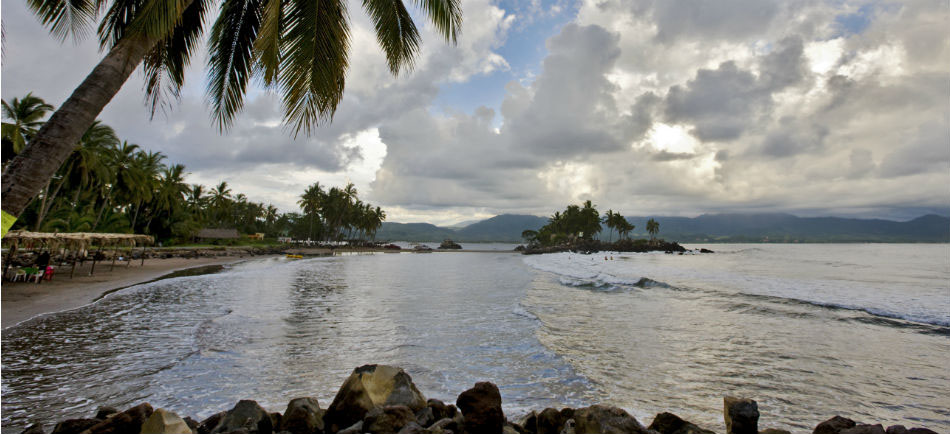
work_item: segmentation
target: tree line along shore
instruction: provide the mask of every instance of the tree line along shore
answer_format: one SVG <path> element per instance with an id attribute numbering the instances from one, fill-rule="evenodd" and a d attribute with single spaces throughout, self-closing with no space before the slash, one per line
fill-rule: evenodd
<path id="1" fill-rule="evenodd" d="M 500 389 L 492 382 L 479 382 L 458 396 L 454 405 L 435 399 L 427 399 L 416 387 L 408 373 L 400 368 L 386 365 L 365 365 L 355 369 L 345 381 L 328 407 L 323 409 L 316 398 L 302 397 L 291 400 L 283 413 L 268 411 L 252 400 L 242 400 L 229 410 L 218 412 L 200 421 L 143 403 L 123 411 L 107 406 L 100 407 L 94 417 L 61 420 L 53 426 L 52 434 L 94 434 L 117 433 L 168 434 L 362 434 L 709 434 L 714 434 L 713 430 L 696 425 L 668 412 L 658 413 L 647 427 L 620 407 L 593 405 L 581 408 L 545 409 L 533 411 L 516 421 L 509 420 L 503 412 Z M 760 414 L 756 400 L 726 397 L 722 400 L 725 434 L 789 434 L 788 430 L 758 427 Z M 901 425 L 863 424 L 838 415 L 816 424 L 812 434 L 937 434 L 926 428 L 907 428 Z M 22 434 L 46 434 L 44 422 L 36 422 L 25 429 Z"/>

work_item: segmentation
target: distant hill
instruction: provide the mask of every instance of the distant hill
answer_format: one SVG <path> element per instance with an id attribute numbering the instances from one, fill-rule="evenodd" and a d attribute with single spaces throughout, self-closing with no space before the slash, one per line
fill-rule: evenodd
<path id="1" fill-rule="evenodd" d="M 686 242 L 950 242 L 950 217 L 928 215 L 904 222 L 876 219 L 860 219 L 829 217 L 805 218 L 788 214 L 772 213 L 768 214 L 705 214 L 694 218 L 653 216 L 660 224 L 660 237 L 671 241 Z M 460 242 L 502 242 L 521 243 L 521 232 L 527 229 L 536 230 L 548 222 L 546 217 L 527 215 L 503 214 L 456 229 L 436 226 L 426 223 L 396 223 L 384 222 L 377 234 L 377 240 L 422 241 L 440 241 L 447 238 Z M 636 226 L 631 236 L 646 237 L 645 226 L 649 217 L 629 217 L 629 221 Z M 609 237 L 606 227 L 600 236 L 605 239 Z"/>

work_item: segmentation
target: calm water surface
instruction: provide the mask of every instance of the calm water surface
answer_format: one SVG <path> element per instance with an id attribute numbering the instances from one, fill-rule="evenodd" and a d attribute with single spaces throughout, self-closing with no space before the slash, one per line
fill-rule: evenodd
<path id="1" fill-rule="evenodd" d="M 950 431 L 950 245 L 748 246 L 714 246 L 715 255 L 678 256 L 649 254 L 579 255 L 562 254 L 526 257 L 509 253 L 374 254 L 300 260 L 271 259 L 246 262 L 219 274 L 178 278 L 125 289 L 83 309 L 42 317 L 2 331 L 2 431 L 16 432 L 29 423 L 90 415 L 99 404 L 125 407 L 143 401 L 187 415 L 203 417 L 232 406 L 238 399 L 251 398 L 278 412 L 292 398 L 311 394 L 327 405 L 351 369 L 365 363 L 387 363 L 404 367 L 427 396 L 449 401 L 477 381 L 491 380 L 501 387 L 506 413 L 513 417 L 534 408 L 584 405 L 599 402 L 623 406 L 647 424 L 658 411 L 669 411 L 721 432 L 721 397 L 730 393 L 758 399 L 762 425 L 804 431 L 836 413 L 873 422 L 926 426 L 941 432 Z"/>

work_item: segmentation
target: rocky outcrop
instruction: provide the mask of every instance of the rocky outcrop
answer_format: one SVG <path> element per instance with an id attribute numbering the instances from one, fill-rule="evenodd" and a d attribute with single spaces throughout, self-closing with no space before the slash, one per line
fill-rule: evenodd
<path id="1" fill-rule="evenodd" d="M 213 415 L 199 423 L 162 409 L 154 410 L 147 402 L 120 413 L 109 407 L 101 407 L 95 419 L 66 419 L 55 426 L 54 434 L 104 434 L 108 433 L 151 434 L 480 434 L 710 434 L 714 432 L 666 412 L 657 414 L 648 428 L 624 410 L 617 407 L 598 405 L 580 408 L 546 409 L 529 413 L 517 423 L 509 422 L 504 415 L 500 390 L 494 383 L 481 382 L 457 396 L 456 406 L 434 399 L 426 400 L 406 372 L 399 368 L 385 365 L 367 365 L 355 369 L 341 387 L 329 408 L 324 412 L 315 398 L 304 397 L 291 400 L 283 413 L 270 413 L 254 401 L 242 400 L 231 409 Z M 758 406 L 754 400 L 725 397 L 723 409 L 727 432 L 738 434 L 790 434 L 786 430 L 770 428 L 758 431 Z M 937 434 L 929 429 L 892 425 L 885 430 L 881 424 L 862 424 L 838 415 L 817 425 L 812 434 Z M 21 434 L 44 434 L 41 424 L 33 424 Z"/>
<path id="2" fill-rule="evenodd" d="M 355 369 L 343 384 L 328 408 L 324 417 L 324 422 L 327 430 L 332 433 L 350 426 L 360 421 L 375 407 L 389 405 L 404 405 L 414 412 L 419 411 L 426 407 L 426 399 L 411 381 L 411 377 L 400 368 L 383 365 L 366 365 Z"/>
<path id="3" fill-rule="evenodd" d="M 478 382 L 474 387 L 463 392 L 456 401 L 456 405 L 464 417 L 466 432 L 470 434 L 501 434 L 506 421 L 501 405 L 502 401 L 499 389 L 491 382 Z"/>
<path id="4" fill-rule="evenodd" d="M 146 434 L 192 434 L 192 429 L 185 421 L 176 414 L 160 408 L 152 413 L 142 426 L 141 433 Z"/>
<path id="5" fill-rule="evenodd" d="M 325 412 L 320 407 L 318 402 L 315 398 L 307 397 L 302 397 L 291 400 L 282 416 L 279 426 L 279 431 L 284 431 L 293 434 L 322 434 L 324 431 L 324 424 L 323 417 Z"/>
<path id="6" fill-rule="evenodd" d="M 438 248 L 439 249 L 453 249 L 457 250 L 462 249 L 462 246 L 457 243 L 456 243 L 450 239 L 447 239 L 442 242 Z"/>
<path id="7" fill-rule="evenodd" d="M 754 400 L 734 397 L 725 397 L 723 414 L 726 427 L 726 434 L 758 434 L 758 422 L 759 414 L 757 404 Z"/>

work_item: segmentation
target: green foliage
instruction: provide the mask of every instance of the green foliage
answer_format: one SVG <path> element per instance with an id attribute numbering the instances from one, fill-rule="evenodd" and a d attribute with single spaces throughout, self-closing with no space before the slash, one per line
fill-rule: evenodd
<path id="1" fill-rule="evenodd" d="M 249 201 L 244 194 L 234 193 L 225 181 L 212 188 L 185 182 L 186 168 L 180 164 L 166 164 L 163 153 L 149 151 L 136 144 L 120 141 L 112 128 L 97 120 L 87 131 L 47 186 L 22 214 L 13 228 L 45 231 L 143 233 L 155 236 L 166 245 L 191 242 L 198 231 L 204 228 L 232 228 L 243 234 L 263 233 L 272 240 L 279 236 L 291 236 L 299 239 L 314 238 L 328 240 L 365 239 L 375 235 L 386 215 L 382 209 L 360 201 L 352 184 L 324 192 L 319 184 L 314 184 L 303 193 L 300 204 L 305 214 L 293 213 L 281 214 L 274 205 Z M 25 98 L 3 101 L 4 114 L 21 134 L 27 135 L 41 126 L 46 107 L 42 100 L 28 94 Z M 231 244 L 247 242 L 243 239 L 224 241 Z"/>

